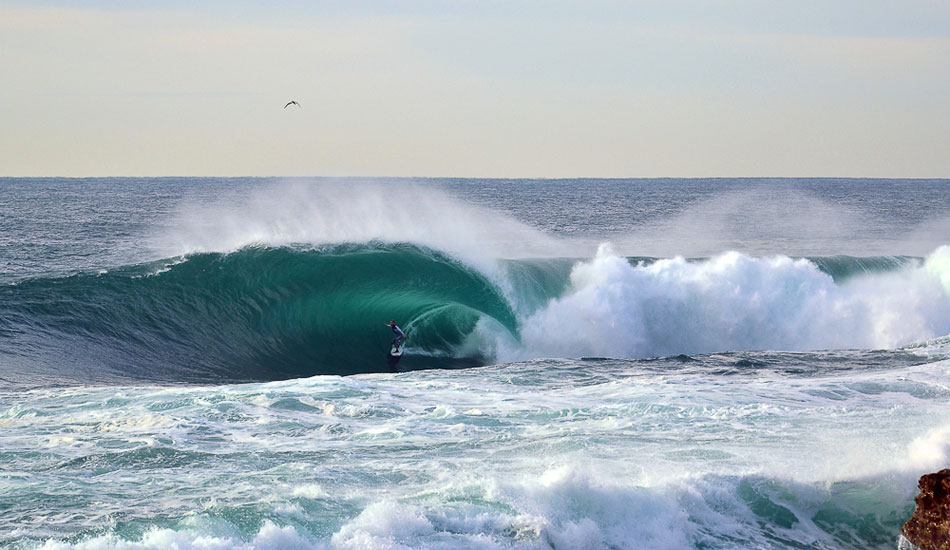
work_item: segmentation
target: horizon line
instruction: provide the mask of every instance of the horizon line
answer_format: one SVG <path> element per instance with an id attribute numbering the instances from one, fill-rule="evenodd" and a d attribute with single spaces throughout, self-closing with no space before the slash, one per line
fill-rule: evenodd
<path id="1" fill-rule="evenodd" d="M 226 176 L 214 175 L 120 175 L 70 176 L 54 175 L 8 176 L 0 175 L 0 180 L 23 179 L 55 179 L 70 180 L 93 179 L 273 179 L 337 179 L 341 180 L 372 179 L 413 180 L 469 180 L 500 181 L 558 181 L 581 180 L 619 181 L 628 180 L 913 180 L 928 181 L 943 180 L 950 181 L 950 176 L 733 176 L 555 176 L 491 176 L 487 177 L 471 176 L 438 176 L 364 175 L 345 176 L 331 175 L 268 175 L 264 176 L 254 175 L 239 176 L 233 175 Z"/>

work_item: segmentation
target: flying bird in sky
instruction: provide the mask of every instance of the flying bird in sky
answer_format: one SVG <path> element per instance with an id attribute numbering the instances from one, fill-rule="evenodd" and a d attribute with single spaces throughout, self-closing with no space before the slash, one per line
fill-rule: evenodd
<path id="1" fill-rule="evenodd" d="M 300 104 L 294 100 L 290 100 L 284 107 L 284 109 L 291 105 L 295 105 L 299 108 L 301 108 Z"/>

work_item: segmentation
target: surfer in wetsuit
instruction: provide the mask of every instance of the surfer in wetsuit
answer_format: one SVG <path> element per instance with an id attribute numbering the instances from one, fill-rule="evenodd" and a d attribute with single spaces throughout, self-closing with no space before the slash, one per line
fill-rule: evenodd
<path id="1" fill-rule="evenodd" d="M 397 326 L 394 320 L 391 320 L 388 325 L 396 336 L 392 342 L 393 347 L 398 350 L 402 342 L 406 336 L 404 332 Z"/>

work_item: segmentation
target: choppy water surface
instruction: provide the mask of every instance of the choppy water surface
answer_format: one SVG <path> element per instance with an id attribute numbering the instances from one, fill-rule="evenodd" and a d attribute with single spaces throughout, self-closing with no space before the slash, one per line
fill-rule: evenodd
<path id="1" fill-rule="evenodd" d="M 895 548 L 901 523 L 910 516 L 918 475 L 950 465 L 950 242 L 950 183 L 943 181 L 820 180 L 302 181 L 172 179 L 168 180 L 0 180 L 0 547 L 21 549 L 274 548 Z M 405 357 L 392 374 L 385 363 L 391 317 L 410 332 Z"/>
<path id="2" fill-rule="evenodd" d="M 892 361 L 901 367 L 856 368 L 862 357 L 838 354 L 839 369 L 824 375 L 814 371 L 822 359 L 811 354 L 779 356 L 762 353 L 660 361 L 546 360 L 459 371 L 335 377 L 221 387 L 124 387 L 39 390 L 0 396 L 3 411 L 3 544 L 29 549 L 47 540 L 64 540 L 53 548 L 225 548 L 420 547 L 547 548 L 629 547 L 684 548 L 893 548 L 900 523 L 910 513 L 916 471 L 946 460 L 948 430 L 944 424 L 950 374 L 946 361 L 907 366 L 922 360 L 911 353 Z"/>

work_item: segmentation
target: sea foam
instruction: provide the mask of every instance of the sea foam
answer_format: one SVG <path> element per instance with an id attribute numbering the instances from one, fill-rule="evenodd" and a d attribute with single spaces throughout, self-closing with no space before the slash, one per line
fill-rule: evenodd
<path id="1" fill-rule="evenodd" d="M 636 357 L 699 353 L 744 349 L 811 350 L 853 348 L 890 348 L 950 334 L 950 247 L 940 247 L 922 264 L 887 273 L 871 274 L 839 283 L 808 260 L 777 256 L 756 259 L 733 251 L 702 261 L 689 261 L 683 258 L 663 259 L 649 265 L 634 265 L 603 244 L 593 259 L 574 265 L 569 291 L 523 320 L 521 332 L 524 356 L 589 356 Z"/>

